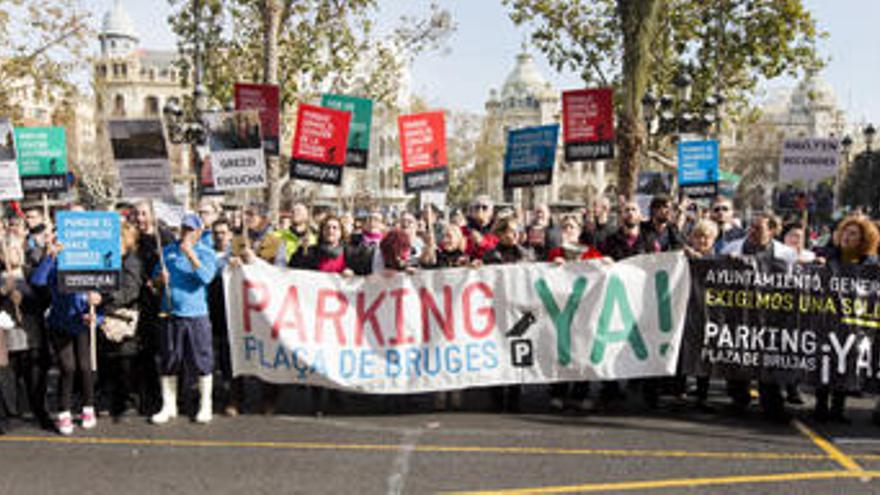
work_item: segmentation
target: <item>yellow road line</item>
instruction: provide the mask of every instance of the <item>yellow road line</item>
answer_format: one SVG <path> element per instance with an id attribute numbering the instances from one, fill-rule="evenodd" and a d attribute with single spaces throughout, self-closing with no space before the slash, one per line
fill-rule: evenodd
<path id="1" fill-rule="evenodd" d="M 616 449 L 574 449 L 539 447 L 504 447 L 482 446 L 440 445 L 415 445 L 414 451 L 424 453 L 475 453 L 525 455 L 553 455 L 670 458 L 736 459 L 741 460 L 782 460 L 823 461 L 828 459 L 825 455 L 809 453 L 761 452 L 707 452 L 676 450 Z M 362 444 L 298 442 L 243 441 L 172 439 L 78 437 L 37 436 L 20 436 L 8 435 L 0 437 L 0 443 L 34 443 L 88 445 L 112 445 L 162 447 L 253 448 L 303 450 L 395 451 L 399 450 L 400 446 L 395 444 Z"/>
<path id="2" fill-rule="evenodd" d="M 863 473 L 864 469 L 849 456 L 844 453 L 833 444 L 813 431 L 796 418 L 792 423 L 795 428 L 808 438 L 818 447 L 822 450 L 832 459 L 848 471 L 856 473 Z"/>
<path id="3" fill-rule="evenodd" d="M 662 480 L 631 481 L 604 483 L 594 483 L 577 485 L 540 487 L 504 490 L 496 490 L 461 492 L 448 492 L 457 495 L 509 495 L 575 493 L 600 492 L 675 488 L 690 488 L 702 486 L 768 483 L 867 477 L 872 478 L 880 477 L 880 471 L 864 471 L 860 473 L 835 470 L 837 471 L 799 472 L 774 474 L 672 479 Z"/>

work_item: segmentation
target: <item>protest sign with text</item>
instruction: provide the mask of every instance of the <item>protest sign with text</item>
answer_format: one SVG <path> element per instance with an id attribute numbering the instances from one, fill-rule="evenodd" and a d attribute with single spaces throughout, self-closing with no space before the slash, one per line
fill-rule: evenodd
<path id="1" fill-rule="evenodd" d="M 404 179 L 404 189 L 406 193 L 410 193 L 425 190 L 445 189 L 448 185 L 447 153 L 446 148 L 445 119 L 443 112 L 438 111 L 398 116 L 398 127 Z"/>
<path id="2" fill-rule="evenodd" d="M 143 120 L 118 120 L 109 120 L 108 126 L 114 160 L 118 170 L 123 196 L 127 198 L 165 198 L 174 196 L 169 158 L 161 122 L 157 119 Z"/>
<path id="3" fill-rule="evenodd" d="M 351 113 L 333 109 L 301 104 L 299 108 L 290 164 L 290 174 L 292 178 L 328 184 L 341 185 L 343 168 L 345 163 Z"/>
<path id="4" fill-rule="evenodd" d="M 120 216 L 117 212 L 81 211 L 59 211 L 56 216 L 58 242 L 63 246 L 57 258 L 58 266 L 58 284 L 60 290 L 75 292 L 90 290 L 101 291 L 116 290 L 119 285 L 121 266 Z"/>
<path id="5" fill-rule="evenodd" d="M 263 144 L 263 148 L 267 154 L 278 157 L 280 149 L 279 138 L 280 104 L 279 86 L 270 84 L 256 84 L 236 83 L 234 87 L 234 105 L 236 111 L 251 110 L 258 110 L 260 119 Z"/>
<path id="6" fill-rule="evenodd" d="M 559 129 L 558 123 L 551 125 L 513 130 L 509 131 L 507 147 L 505 156 L 503 186 L 506 189 L 552 184 L 553 169 L 555 163 Z"/>
<path id="7" fill-rule="evenodd" d="M 211 179 L 213 188 L 219 191 L 246 189 L 257 189 L 266 187 L 267 182 L 259 119 L 255 110 L 240 112 L 216 113 L 206 115 L 205 120 L 208 125 L 208 142 L 210 151 Z"/>
<path id="8" fill-rule="evenodd" d="M 800 182 L 804 185 L 811 184 L 816 184 L 823 181 L 836 178 L 838 171 L 838 162 L 840 154 L 839 141 L 834 138 L 791 138 L 784 141 L 782 147 L 781 159 L 779 169 L 779 181 L 784 184 Z"/>
<path id="9" fill-rule="evenodd" d="M 345 166 L 363 169 L 367 168 L 368 163 L 370 138 L 372 122 L 372 114 L 373 102 L 369 99 L 343 95 L 325 94 L 322 98 L 322 106 L 348 112 L 352 115 L 350 124 Z"/>
<path id="10" fill-rule="evenodd" d="M 719 146 L 717 140 L 702 140 L 700 141 L 679 141 L 678 146 L 678 182 L 681 195 L 692 198 L 710 198 L 718 195 L 718 178 Z"/>
<path id="11" fill-rule="evenodd" d="M 65 131 L 63 127 L 21 127 L 15 129 L 15 141 L 22 189 L 24 193 L 35 192 L 44 193 L 66 191 L 67 187 L 67 152 L 65 136 Z"/>
<path id="12" fill-rule="evenodd" d="M 686 373 L 715 375 L 727 378 L 754 378 L 777 381 L 830 384 L 836 387 L 852 389 L 860 387 L 862 383 L 880 379 L 880 345 L 876 330 L 880 323 L 880 275 L 875 267 L 845 266 L 835 263 L 824 266 L 800 266 L 792 270 L 767 270 L 745 260 L 720 259 L 691 261 L 693 292 L 682 355 L 682 366 Z"/>
<path id="13" fill-rule="evenodd" d="M 565 91 L 562 96 L 563 104 L 563 125 L 565 161 L 570 162 L 605 159 L 614 158 L 614 123 L 613 92 L 612 88 L 599 88 Z"/>
<path id="14" fill-rule="evenodd" d="M 0 201 L 11 200 L 18 200 L 23 197 L 23 193 L 20 180 L 18 164 L 16 158 L 15 136 L 11 122 L 6 117 L 0 120 Z"/>
<path id="15" fill-rule="evenodd" d="M 263 262 L 226 269 L 224 277 L 234 375 L 251 375 L 275 383 L 311 384 L 371 393 L 409 393 L 508 384 L 666 376 L 675 374 L 689 288 L 687 261 L 681 253 L 634 257 L 610 266 L 594 261 L 555 266 L 545 263 L 454 269 L 345 279 L 335 274 L 277 268 Z"/>

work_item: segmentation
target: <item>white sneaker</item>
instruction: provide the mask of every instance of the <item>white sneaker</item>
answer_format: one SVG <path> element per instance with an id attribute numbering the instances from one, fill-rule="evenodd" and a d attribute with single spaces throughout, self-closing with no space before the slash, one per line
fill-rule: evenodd
<path id="1" fill-rule="evenodd" d="M 81 418 L 81 424 L 83 429 L 92 429 L 96 427 L 97 419 L 95 411 L 93 407 L 83 407 Z"/>
<path id="2" fill-rule="evenodd" d="M 562 399 L 560 398 L 552 398 L 550 401 L 550 408 L 554 410 L 560 411 L 564 409 L 564 403 Z"/>
<path id="3" fill-rule="evenodd" d="M 58 414 L 56 421 L 56 427 L 60 434 L 65 436 L 69 436 L 73 434 L 74 428 L 72 417 L 70 411 L 63 411 Z"/>

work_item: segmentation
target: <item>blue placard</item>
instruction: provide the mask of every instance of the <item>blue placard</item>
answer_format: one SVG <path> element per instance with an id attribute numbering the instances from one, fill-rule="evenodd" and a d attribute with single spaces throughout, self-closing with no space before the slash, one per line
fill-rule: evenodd
<path id="1" fill-rule="evenodd" d="M 559 124 L 519 129 L 509 132 L 504 164 L 504 188 L 527 187 L 537 185 L 548 185 L 552 183 L 552 173 L 556 158 L 559 130 Z"/>
<path id="2" fill-rule="evenodd" d="M 72 291 L 95 290 L 112 290 L 118 287 L 121 264 L 120 215 L 114 212 L 59 211 L 56 216 L 58 242 L 63 246 L 58 256 L 59 286 L 64 290 Z"/>
<path id="3" fill-rule="evenodd" d="M 678 144 L 678 185 L 705 184 L 716 183 L 718 179 L 719 148 L 717 140 L 707 140 L 703 141 L 683 141 Z"/>

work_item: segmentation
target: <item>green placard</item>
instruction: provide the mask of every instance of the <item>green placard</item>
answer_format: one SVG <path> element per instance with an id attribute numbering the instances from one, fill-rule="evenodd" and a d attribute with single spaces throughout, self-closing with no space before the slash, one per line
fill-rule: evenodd
<path id="1" fill-rule="evenodd" d="M 65 137 L 65 131 L 63 127 L 25 127 L 23 128 L 15 128 L 15 140 L 18 153 L 18 162 L 21 176 L 50 175 L 62 175 L 67 173 L 67 153 Z"/>
<path id="2" fill-rule="evenodd" d="M 17 154 L 17 160 L 23 188 L 25 192 L 45 192 L 62 191 L 66 189 L 67 155 L 64 127 L 23 127 L 14 129 Z"/>
<path id="3" fill-rule="evenodd" d="M 328 108 L 351 112 L 352 116 L 350 124 L 346 166 L 361 168 L 366 168 L 370 138 L 373 100 L 343 95 L 325 94 L 322 99 L 322 106 Z"/>

